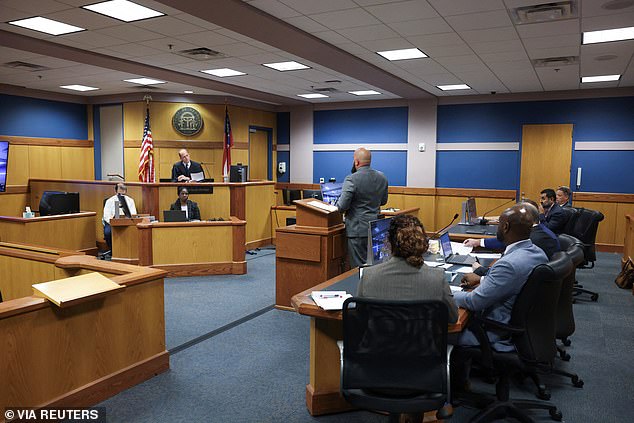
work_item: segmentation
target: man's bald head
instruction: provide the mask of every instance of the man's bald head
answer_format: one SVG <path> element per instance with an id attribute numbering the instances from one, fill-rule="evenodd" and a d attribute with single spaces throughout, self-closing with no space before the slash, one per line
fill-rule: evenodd
<path id="1" fill-rule="evenodd" d="M 355 166 L 358 168 L 358 167 L 367 166 L 371 164 L 371 152 L 364 148 L 362 147 L 355 150 L 354 155 Z"/>
<path id="2" fill-rule="evenodd" d="M 507 209 L 500 215 L 500 219 L 498 227 L 497 238 L 501 241 L 508 245 L 518 241 L 528 239 L 534 222 L 533 205 L 523 203 L 519 203 Z"/>
<path id="3" fill-rule="evenodd" d="M 533 224 L 538 223 L 539 223 L 539 213 L 537 203 L 531 200 L 527 199 L 522 202 L 522 203 L 526 205 L 529 212 L 532 216 L 533 220 Z"/>

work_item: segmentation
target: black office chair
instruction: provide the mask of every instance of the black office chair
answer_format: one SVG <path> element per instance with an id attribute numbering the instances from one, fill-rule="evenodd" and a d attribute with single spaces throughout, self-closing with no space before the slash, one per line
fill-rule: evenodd
<path id="1" fill-rule="evenodd" d="M 437 418 L 448 418 L 451 414 L 449 403 L 449 377 L 447 336 L 448 312 L 446 305 L 439 301 L 392 301 L 362 298 L 351 298 L 345 301 L 343 308 L 343 339 L 341 357 L 341 393 L 350 404 L 361 408 L 388 412 L 392 421 L 397 422 L 401 413 L 421 413 L 438 409 Z"/>
<path id="2" fill-rule="evenodd" d="M 566 252 L 573 262 L 574 268 L 570 275 L 564 281 L 562 285 L 562 290 L 557 309 L 557 323 L 556 338 L 560 340 L 564 346 L 569 346 L 572 342 L 567 338 L 575 332 L 575 325 L 573 307 L 573 291 L 576 278 L 576 268 L 582 264 L 584 260 L 583 243 L 570 235 L 562 234 L 558 236 L 562 252 Z M 571 358 L 564 350 L 557 347 L 562 360 L 567 361 Z"/>
<path id="3" fill-rule="evenodd" d="M 604 219 L 604 215 L 600 212 L 583 208 L 578 208 L 575 216 L 572 222 L 567 225 L 564 233 L 572 236 L 578 239 L 583 244 L 584 260 L 582 264 L 576 267 L 583 269 L 593 268 L 596 260 L 595 241 L 599 223 Z M 599 296 L 598 293 L 584 289 L 582 285 L 576 283 L 573 292 L 575 296 L 582 294 L 589 294 L 591 301 L 597 301 Z"/>
<path id="4" fill-rule="evenodd" d="M 509 398 L 511 376 L 517 373 L 532 374 L 551 371 L 556 352 L 555 345 L 555 314 L 563 278 L 572 271 L 572 263 L 565 253 L 557 252 L 549 263 L 537 266 L 532 272 L 516 299 L 509 324 L 503 324 L 472 313 L 470 327 L 480 342 L 480 348 L 459 348 L 460 357 L 475 359 L 490 375 L 498 378 L 496 385 L 496 397 L 489 405 L 469 421 L 479 423 L 490 422 L 507 417 L 513 417 L 522 422 L 533 422 L 533 419 L 524 413 L 522 409 L 547 409 L 553 420 L 562 421 L 562 414 L 553 403 L 531 400 L 513 400 Z M 516 348 L 516 352 L 497 352 L 491 348 L 486 333 L 487 329 L 508 334 Z"/>

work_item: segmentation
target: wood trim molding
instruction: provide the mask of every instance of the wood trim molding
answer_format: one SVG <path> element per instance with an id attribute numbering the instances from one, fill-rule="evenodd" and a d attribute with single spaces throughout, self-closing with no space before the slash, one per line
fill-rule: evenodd
<path id="1" fill-rule="evenodd" d="M 436 188 L 425 188 L 393 186 L 388 188 L 388 194 L 423 195 L 429 195 L 434 196 L 437 192 Z"/>
<path id="2" fill-rule="evenodd" d="M 84 217 L 95 217 L 97 212 L 91 212 L 85 211 L 83 212 L 60 215 L 45 216 L 41 216 L 30 218 L 17 217 L 9 216 L 0 216 L 0 220 L 7 222 L 14 222 L 27 224 L 45 221 L 59 220 L 72 219 Z"/>
<path id="3" fill-rule="evenodd" d="M 573 201 L 584 201 L 605 202 L 628 203 L 634 203 L 634 194 L 607 193 L 575 192 L 573 194 Z"/>
<path id="4" fill-rule="evenodd" d="M 153 142 L 155 148 L 176 148 L 199 149 L 217 149 L 222 150 L 224 145 L 224 141 L 209 141 L 187 140 L 158 140 L 154 139 Z M 124 140 L 124 148 L 140 148 L 141 144 L 141 140 Z M 247 142 L 234 142 L 233 149 L 249 149 L 249 143 Z"/>
<path id="5" fill-rule="evenodd" d="M 6 188 L 5 192 L 0 193 L 0 195 L 15 194 L 20 194 L 29 193 L 29 186 L 27 185 L 7 185 Z"/>
<path id="6" fill-rule="evenodd" d="M 284 189 L 307 190 L 312 190 L 319 189 L 320 185 L 319 184 L 297 183 L 276 183 L 274 188 L 279 190 Z"/>
<path id="7" fill-rule="evenodd" d="M 491 198 L 512 199 L 516 198 L 516 191 L 512 190 L 495 190 L 475 189 L 453 188 L 436 188 L 436 195 L 439 196 L 470 197 L 483 198 Z"/>
<path id="8" fill-rule="evenodd" d="M 169 370 L 169 354 L 167 350 L 136 363 L 128 367 L 115 372 L 67 393 L 46 403 L 38 405 L 38 407 L 84 407 L 93 405 L 103 401 L 121 392 L 147 380 L 159 374 Z"/>
<path id="9" fill-rule="evenodd" d="M 28 145 L 51 146 L 84 147 L 90 148 L 94 147 L 94 142 L 91 140 L 67 139 L 59 138 L 44 138 L 32 137 L 12 136 L 0 135 L 0 138 L 8 140 L 10 144 L 19 145 Z"/>
<path id="10" fill-rule="evenodd" d="M 270 238 L 266 238 L 258 240 L 251 241 L 245 244 L 245 249 L 249 250 L 269 245 L 273 244 L 272 243 L 273 239 L 271 236 Z"/>
<path id="11" fill-rule="evenodd" d="M 604 252 L 623 253 L 624 249 L 624 245 L 609 244 L 603 243 L 596 243 L 596 247 L 597 251 Z"/>
<path id="12" fill-rule="evenodd" d="M 163 265 L 152 265 L 151 268 L 160 269 L 168 272 L 168 277 L 180 277 L 199 276 L 214 275 L 237 274 L 246 274 L 246 261 L 242 262 L 218 262 L 196 263 L 190 263 Z"/>

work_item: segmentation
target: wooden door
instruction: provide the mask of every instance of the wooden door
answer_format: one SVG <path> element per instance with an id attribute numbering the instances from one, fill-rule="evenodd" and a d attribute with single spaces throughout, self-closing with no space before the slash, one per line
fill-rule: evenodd
<path id="1" fill-rule="evenodd" d="M 249 180 L 268 180 L 268 133 L 260 129 L 252 133 L 253 129 L 250 129 L 249 138 Z"/>
<path id="2" fill-rule="evenodd" d="M 522 150 L 521 161 L 520 194 L 524 193 L 525 197 L 539 203 L 540 191 L 546 188 L 552 188 L 556 190 L 558 186 L 570 184 L 570 174 L 572 147 L 572 124 L 554 124 L 550 125 L 524 125 L 522 133 Z"/>

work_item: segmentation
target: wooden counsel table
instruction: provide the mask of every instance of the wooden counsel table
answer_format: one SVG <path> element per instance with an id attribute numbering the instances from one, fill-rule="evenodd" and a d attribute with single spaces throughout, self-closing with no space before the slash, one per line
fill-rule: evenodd
<path id="1" fill-rule="evenodd" d="M 496 237 L 498 224 L 476 225 L 463 225 L 457 224 L 449 228 L 449 234 L 452 241 L 458 242 L 462 242 L 467 239 L 471 238 L 476 239 Z M 483 233 L 468 233 L 470 232 L 485 232 Z"/>
<path id="2" fill-rule="evenodd" d="M 30 218 L 0 216 L 0 240 L 7 242 L 16 242 L 83 252 L 95 254 L 97 250 L 96 245 L 96 236 L 94 231 L 96 216 L 96 212 L 82 212 L 78 213 Z"/>
<path id="3" fill-rule="evenodd" d="M 245 229 L 246 221 L 231 216 L 230 220 L 168 223 L 164 222 L 151 222 L 147 219 L 111 219 L 113 242 L 113 261 L 157 268 L 168 271 L 169 276 L 196 276 L 218 274 L 245 274 L 247 270 L 245 255 Z"/>
<path id="4" fill-rule="evenodd" d="M 299 313 L 311 317 L 310 336 L 310 370 L 309 383 L 306 387 L 306 405 L 312 416 L 345 411 L 353 408 L 343 398 L 340 393 L 340 354 L 336 341 L 343 339 L 341 319 L 342 315 L 341 311 L 326 311 L 317 306 L 310 296 L 312 291 L 325 290 L 344 290 L 354 295 L 359 281 L 357 267 L 323 283 L 308 289 L 292 297 L 293 308 Z M 448 329 L 450 333 L 461 332 L 466 326 L 468 319 L 468 311 L 459 308 L 459 316 L 456 324 L 450 324 Z"/>

